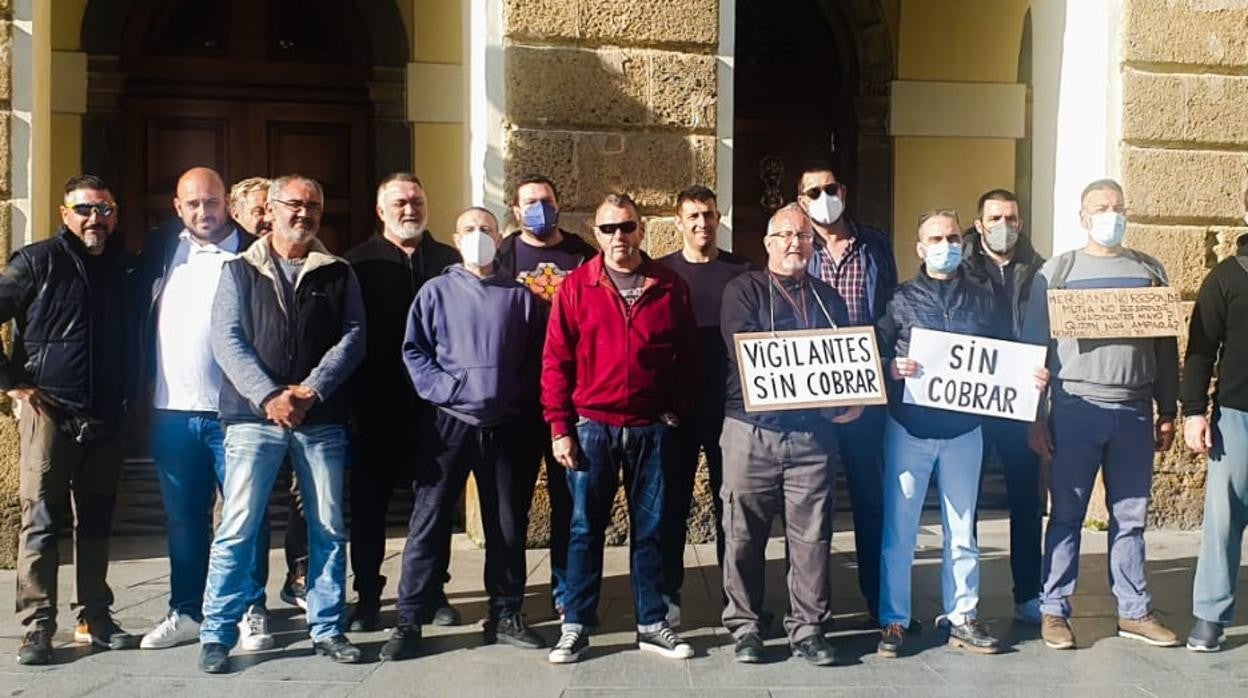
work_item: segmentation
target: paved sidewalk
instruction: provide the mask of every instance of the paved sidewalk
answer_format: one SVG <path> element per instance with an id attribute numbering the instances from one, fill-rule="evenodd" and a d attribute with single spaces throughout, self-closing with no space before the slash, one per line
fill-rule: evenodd
<path id="1" fill-rule="evenodd" d="M 1082 580 L 1074 625 L 1081 649 L 1057 653 L 1044 647 L 1035 628 L 1013 623 L 1007 553 L 1008 523 L 995 515 L 981 523 L 983 601 L 980 614 L 1012 647 L 1001 656 L 977 656 L 946 647 L 930 624 L 939 604 L 939 522 L 927 513 L 915 570 L 916 615 L 926 623 L 922 635 L 907 646 L 914 655 L 887 661 L 873 655 L 877 634 L 866 627 L 854 577 L 851 535 L 838 526 L 834 564 L 835 640 L 842 664 L 820 670 L 788 657 L 783 638 L 767 642 L 775 661 L 748 667 L 732 661 L 730 636 L 718 625 L 719 581 L 712 545 L 688 546 L 683 634 L 695 644 L 696 657 L 680 662 L 638 652 L 633 642 L 631 597 L 627 581 L 627 548 L 608 548 L 602 616 L 609 624 L 593 637 L 589 658 L 574 666 L 551 666 L 542 652 L 480 645 L 478 622 L 486 609 L 480 586 L 483 552 L 456 536 L 449 596 L 468 624 L 455 628 L 426 628 L 427 655 L 407 662 L 381 664 L 374 661 L 386 633 L 356 635 L 370 663 L 345 667 L 312 655 L 301 617 L 277 600 L 278 571 L 285 568 L 280 549 L 273 550 L 273 583 L 269 588 L 278 647 L 268 652 L 233 654 L 234 673 L 223 677 L 206 676 L 197 671 L 198 645 L 159 651 L 96 652 L 73 644 L 68 607 L 72 570 L 65 566 L 61 572 L 62 616 L 56 666 L 22 667 L 12 660 L 0 672 L 0 690 L 9 695 L 190 696 L 337 696 L 341 695 L 498 696 L 644 696 L 689 695 L 728 698 L 763 696 L 1098 696 L 1193 696 L 1248 695 L 1248 618 L 1242 609 L 1223 653 L 1209 655 L 1151 647 L 1115 636 L 1113 600 L 1106 587 L 1105 533 L 1085 532 Z M 132 632 L 145 631 L 165 613 L 168 577 L 163 538 L 125 536 L 116 541 L 111 575 L 119 623 Z M 1158 613 L 1184 636 L 1189 627 L 1190 590 L 1199 533 L 1149 532 L 1150 582 Z M 549 639 L 558 633 L 557 623 L 549 617 L 547 551 L 530 551 L 530 590 L 526 615 Z M 782 545 L 777 537 L 768 547 L 768 607 L 780 614 L 784 607 Z M 391 599 L 397 581 L 401 531 L 393 530 L 385 567 Z M 20 632 L 10 615 L 0 623 L 0 653 L 14 657 Z M 15 575 L 0 571 L 3 602 L 11 609 Z"/>

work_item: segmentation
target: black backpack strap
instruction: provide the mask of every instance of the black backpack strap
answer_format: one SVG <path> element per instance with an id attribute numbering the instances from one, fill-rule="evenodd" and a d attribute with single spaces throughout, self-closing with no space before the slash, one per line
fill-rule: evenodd
<path id="1" fill-rule="evenodd" d="M 1071 250 L 1061 254 L 1057 258 L 1054 273 L 1048 284 L 1048 289 L 1064 289 L 1068 275 L 1073 267 L 1075 259 L 1075 251 Z"/>
<path id="2" fill-rule="evenodd" d="M 1152 287 L 1168 286 L 1161 270 L 1157 269 L 1155 264 L 1154 264 L 1142 254 L 1132 249 L 1124 248 L 1123 251 L 1124 255 L 1144 268 L 1149 275 Z"/>

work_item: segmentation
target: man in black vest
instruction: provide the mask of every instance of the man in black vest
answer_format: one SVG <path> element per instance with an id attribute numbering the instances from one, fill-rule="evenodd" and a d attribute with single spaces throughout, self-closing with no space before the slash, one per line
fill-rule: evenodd
<path id="1" fill-rule="evenodd" d="M 220 397 L 220 419 L 226 426 L 224 444 L 226 456 L 222 519 L 212 546 L 203 611 L 200 668 L 209 674 L 226 672 L 229 649 L 238 641 L 238 624 L 257 585 L 251 572 L 262 517 L 282 461 L 289 456 L 307 499 L 305 510 L 309 532 L 307 620 L 316 651 L 342 663 L 360 662 L 360 652 L 343 635 L 347 534 L 343 518 L 343 493 L 348 444 L 346 425 L 350 408 L 342 386 L 364 355 L 364 312 L 359 283 L 347 262 L 331 255 L 316 238 L 325 204 L 322 189 L 315 180 L 291 174 L 274 180 L 266 205 L 273 218 L 273 231 L 224 266 L 212 311 L 212 351 L 225 377 Z"/>
<path id="2" fill-rule="evenodd" d="M 56 236 L 24 247 L 13 254 L 0 276 L 0 322 L 15 321 L 11 357 L 0 352 L 0 386 L 19 407 L 21 528 L 18 543 L 16 609 L 24 637 L 17 657 L 22 664 L 49 664 L 57 612 L 58 537 L 72 498 L 76 584 L 72 607 L 79 617 L 74 640 L 116 649 L 135 646 L 138 638 L 125 633 L 111 618 L 112 593 L 106 582 L 112 519 L 123 452 L 122 419 L 134 376 L 132 317 L 127 311 L 126 284 L 131 265 L 121 238 L 111 239 L 117 220 L 117 207 L 107 186 L 97 177 L 82 174 L 67 181 L 61 213 L 63 224 Z"/>

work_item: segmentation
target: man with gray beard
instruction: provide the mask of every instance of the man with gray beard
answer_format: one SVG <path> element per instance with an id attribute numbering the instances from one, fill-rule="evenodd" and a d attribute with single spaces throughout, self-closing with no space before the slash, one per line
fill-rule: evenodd
<path id="1" fill-rule="evenodd" d="M 418 398 L 407 375 L 401 352 L 411 303 L 425 282 L 461 260 L 456 248 L 438 241 L 427 228 L 428 200 L 419 179 L 413 173 L 401 172 L 384 177 L 377 189 L 376 212 L 383 230 L 344 253 L 360 280 L 367 322 L 366 357 L 352 378 L 352 412 L 357 460 L 350 470 L 351 528 L 351 563 L 358 600 L 349 622 L 351 631 L 374 631 L 380 629 L 380 598 L 386 579 L 379 574 L 385 551 L 387 509 L 396 485 L 410 482 L 416 453 L 411 436 L 415 425 L 433 418 L 432 408 Z M 447 603 L 439 585 L 438 597 L 426 605 L 437 610 L 420 622 L 451 626 L 459 622 L 458 613 Z M 448 536 L 438 552 L 445 568 L 450 562 L 450 540 Z"/>

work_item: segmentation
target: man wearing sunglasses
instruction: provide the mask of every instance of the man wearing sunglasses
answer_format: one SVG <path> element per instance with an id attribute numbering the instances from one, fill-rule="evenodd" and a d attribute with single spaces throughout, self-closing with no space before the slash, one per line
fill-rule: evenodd
<path id="1" fill-rule="evenodd" d="M 602 252 L 566 277 L 555 299 L 547 329 L 542 372 L 542 402 L 556 460 L 565 470 L 573 505 L 561 638 L 548 656 L 551 663 L 577 662 L 588 648 L 587 627 L 595 626 L 603 573 L 603 546 L 622 467 L 630 516 L 631 573 L 639 649 L 671 658 L 691 658 L 693 649 L 670 629 L 660 585 L 662 576 L 661 526 L 667 462 L 674 454 L 676 429 L 690 410 L 699 384 L 697 332 L 687 285 L 676 274 L 641 254 L 645 231 L 634 201 L 625 194 L 609 194 L 595 212 L 595 236 Z"/>
<path id="2" fill-rule="evenodd" d="M 132 264 L 120 237 L 113 239 L 118 210 L 108 186 L 96 176 L 80 175 L 68 180 L 60 210 L 63 225 L 55 237 L 18 249 L 0 274 L 0 322 L 15 321 L 11 356 L 0 355 L 0 386 L 19 407 L 21 528 L 18 543 L 16 608 L 24 636 L 17 657 L 22 664 L 46 664 L 52 661 L 52 640 L 57 628 L 58 540 L 72 503 L 75 579 L 72 607 L 78 618 L 74 639 L 114 650 L 137 646 L 137 637 L 127 634 L 111 619 L 112 592 L 106 582 L 113 513 L 123 454 L 122 420 L 135 375 L 134 319 L 125 280 Z"/>
<path id="3" fill-rule="evenodd" d="M 797 202 L 810 217 L 814 227 L 814 251 L 809 260 L 808 274 L 834 288 L 847 304 L 849 325 L 856 326 L 874 325 L 882 316 L 897 285 L 897 271 L 891 241 L 885 233 L 853 219 L 845 211 L 848 188 L 839 180 L 830 163 L 812 162 L 805 167 L 799 179 Z M 879 574 L 883 511 L 882 460 L 879 445 L 883 437 L 885 407 L 867 407 L 860 419 L 835 426 L 852 507 L 859 587 L 866 601 L 872 621 L 878 619 L 880 578 Z"/>

